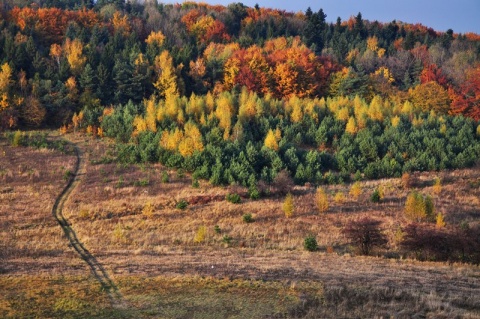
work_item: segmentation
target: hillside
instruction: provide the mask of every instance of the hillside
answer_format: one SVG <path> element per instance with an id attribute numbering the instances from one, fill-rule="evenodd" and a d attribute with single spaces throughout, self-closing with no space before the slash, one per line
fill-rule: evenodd
<path id="1" fill-rule="evenodd" d="M 193 318 L 284 318 L 393 317 L 478 318 L 480 313 L 476 292 L 480 289 L 480 35 L 437 32 L 429 27 L 398 22 L 382 23 L 363 19 L 361 14 L 330 25 L 323 10 L 294 13 L 234 3 L 226 7 L 192 2 L 174 4 L 109 1 L 4 1 L 0 3 L 0 291 L 0 317 Z"/>
<path id="2" fill-rule="evenodd" d="M 326 213 L 318 213 L 313 197 L 314 187 L 293 187 L 295 214 L 288 219 L 282 210 L 283 195 L 275 194 L 260 200 L 242 199 L 238 205 L 225 200 L 226 193 L 248 194 L 246 190 L 238 187 L 219 188 L 202 181 L 198 188 L 193 188 L 191 175 L 181 175 L 161 165 L 126 165 L 100 163 L 109 147 L 99 140 L 70 135 L 81 152 L 81 165 L 77 183 L 67 197 L 62 212 L 77 241 L 88 251 L 90 261 L 96 264 L 111 284 L 110 290 L 99 290 L 103 282 L 71 247 L 51 213 L 55 198 L 67 182 L 64 175 L 75 168 L 75 157 L 57 151 L 8 146 L 3 139 L 1 206 L 2 238 L 1 278 L 4 294 L 0 302 L 2 318 L 37 315 L 51 317 L 72 316 L 141 318 L 214 317 L 285 317 L 306 318 L 347 316 L 370 317 L 374 315 L 409 317 L 416 315 L 475 318 L 480 310 L 474 293 L 480 287 L 478 266 L 458 263 L 420 262 L 407 258 L 415 256 L 400 246 L 395 234 L 398 228 L 408 224 L 403 213 L 407 194 L 400 179 L 361 182 L 362 194 L 356 199 L 348 195 L 353 184 L 325 186 L 331 206 Z M 435 208 L 443 213 L 448 227 L 465 221 L 472 227 L 478 223 L 480 174 L 478 169 L 441 172 L 442 192 L 434 198 Z M 380 221 L 382 230 L 389 238 L 387 246 L 373 249 L 373 257 L 361 257 L 342 232 L 347 222 L 369 215 Z M 427 173 L 418 176 L 412 189 L 433 194 L 433 176 Z M 303 240 L 310 233 L 316 237 L 319 247 L 317 252 L 304 251 Z M 386 191 L 381 203 L 371 203 L 370 194 L 381 185 Z M 246 223 L 241 216 L 251 212 L 254 222 Z M 189 203 L 185 209 L 175 208 L 182 199 Z M 201 227 L 205 227 L 204 237 L 198 238 Z M 119 293 L 110 300 L 107 291 Z M 164 178 L 162 172 L 168 173 L 168 183 Z M 344 194 L 343 200 L 338 199 L 339 192 Z M 30 307 L 23 307 L 28 300 Z"/>

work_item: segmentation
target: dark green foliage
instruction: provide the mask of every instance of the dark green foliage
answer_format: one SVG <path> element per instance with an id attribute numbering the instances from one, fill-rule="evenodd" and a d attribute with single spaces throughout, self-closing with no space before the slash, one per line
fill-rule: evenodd
<path id="1" fill-rule="evenodd" d="M 199 188 L 200 186 L 198 179 L 193 179 L 192 183 L 192 187 L 195 188 Z"/>
<path id="2" fill-rule="evenodd" d="M 187 201 L 182 199 L 183 200 L 181 200 L 176 204 L 176 208 L 182 210 L 186 209 L 188 205 L 188 202 Z"/>
<path id="3" fill-rule="evenodd" d="M 247 213 L 242 216 L 242 220 L 246 223 L 250 223 L 254 222 L 254 221 L 253 217 L 251 213 Z"/>
<path id="4" fill-rule="evenodd" d="M 304 240 L 304 249 L 308 251 L 316 251 L 318 248 L 318 246 L 316 238 L 314 236 L 310 235 L 311 236 L 307 236 Z"/>
<path id="5" fill-rule="evenodd" d="M 241 198 L 240 195 L 233 193 L 235 194 L 228 194 L 226 195 L 226 199 L 227 201 L 235 204 L 239 204 L 241 202 Z"/>
<path id="6" fill-rule="evenodd" d="M 165 171 L 163 171 L 161 175 L 161 179 L 162 183 L 168 183 L 169 181 L 169 176 L 167 172 Z"/>
<path id="7" fill-rule="evenodd" d="M 370 197 L 370 200 L 374 203 L 379 203 L 381 201 L 381 197 L 380 192 L 378 188 L 376 188 Z"/>

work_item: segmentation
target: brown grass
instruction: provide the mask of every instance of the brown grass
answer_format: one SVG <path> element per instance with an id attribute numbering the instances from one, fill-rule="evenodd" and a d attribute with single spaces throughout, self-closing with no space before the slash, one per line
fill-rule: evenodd
<path id="1" fill-rule="evenodd" d="M 267 298 L 258 306 L 266 311 L 255 312 L 258 316 L 315 318 L 315 313 L 325 317 L 352 317 L 395 316 L 406 319 L 415 315 L 474 318 L 480 316 L 480 307 L 475 297 L 480 287 L 480 270 L 472 265 L 421 262 L 405 259 L 384 259 L 385 251 L 376 251 L 377 257 L 353 257 L 354 251 L 340 231 L 349 220 L 367 216 L 380 220 L 390 240 L 390 251 L 396 252 L 395 233 L 400 225 L 404 224 L 403 207 L 408 190 L 404 189 L 401 179 L 393 179 L 362 182 L 362 195 L 356 200 L 349 195 L 350 185 L 324 186 L 330 202 L 327 213 L 319 214 L 315 206 L 315 187 L 295 187 L 293 191 L 295 208 L 293 217 L 287 219 L 282 210 L 284 195 L 275 195 L 256 201 L 245 198 L 246 190 L 238 187 L 213 187 L 201 180 L 199 188 L 193 188 L 190 175 L 181 176 L 157 164 L 134 165 L 108 164 L 95 164 L 108 153 L 109 145 L 102 141 L 70 136 L 83 151 L 87 171 L 66 202 L 64 214 L 82 243 L 110 273 L 130 307 L 139 311 L 127 316 L 148 317 L 181 317 L 178 312 L 198 290 L 205 302 L 191 299 L 192 307 L 203 313 L 220 309 L 214 300 L 235 304 L 225 315 L 239 313 L 234 294 L 253 308 L 248 296 L 253 290 L 242 288 L 245 293 L 220 288 L 238 280 L 244 285 L 257 286 Z M 53 202 L 65 184 L 63 173 L 74 166 L 74 157 L 50 151 L 10 147 L 0 140 L 4 156 L 0 151 L 0 235 L 2 280 L 11 276 L 32 276 L 37 273 L 76 276 L 87 275 L 88 269 L 69 247 L 51 213 Z M 414 174 L 412 189 L 434 196 L 436 209 L 444 214 L 447 224 L 478 223 L 480 219 L 480 169 Z M 274 306 L 277 292 L 303 282 L 317 283 L 315 291 L 301 292 L 282 307 Z M 310 253 L 303 250 L 303 239 L 310 234 L 315 235 L 320 247 L 319 252 Z M 370 195 L 380 184 L 385 191 L 385 199 L 379 204 L 370 203 Z M 243 196 L 241 204 L 228 203 L 225 199 L 227 193 L 239 193 Z M 183 301 L 177 301 L 178 309 L 160 299 L 170 293 Z M 200 226 L 206 226 L 205 241 L 195 244 L 195 236 Z M 436 175 L 442 179 L 441 194 L 434 194 L 433 188 Z M 250 212 L 256 222 L 246 224 L 241 217 Z M 175 208 L 180 199 L 190 203 L 185 210 Z M 161 174 L 168 171 L 170 183 L 161 183 Z M 179 316 L 170 316 L 160 309 L 170 309 Z M 337 193 L 345 194 L 344 201 L 334 200 Z M 24 292 L 29 289 L 26 283 L 18 289 Z M 274 293 L 268 289 L 270 284 L 277 285 Z M 216 224 L 221 232 L 213 231 Z M 11 302 L 4 298 L 0 302 Z"/>

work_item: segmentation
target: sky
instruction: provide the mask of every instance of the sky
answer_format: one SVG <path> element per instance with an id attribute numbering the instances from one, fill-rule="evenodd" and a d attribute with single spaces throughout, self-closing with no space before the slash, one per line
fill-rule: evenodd
<path id="1" fill-rule="evenodd" d="M 276 1 L 271 0 L 201 0 L 206 3 L 227 5 L 233 2 L 240 2 L 247 6 L 252 7 L 258 3 L 260 7 L 275 8 L 293 12 L 304 11 L 309 7 L 315 12 L 322 8 L 327 17 L 327 22 L 335 22 L 338 16 L 345 22 L 351 15 L 356 16 L 360 11 L 364 19 L 372 21 L 376 20 L 380 22 L 390 22 L 394 20 L 410 23 L 420 23 L 437 31 L 444 31 L 451 29 L 456 33 L 474 32 L 480 34 L 480 0 L 319 0 L 315 1 L 301 0 Z M 181 0 L 176 1 L 164 1 L 167 2 L 184 2 Z"/>

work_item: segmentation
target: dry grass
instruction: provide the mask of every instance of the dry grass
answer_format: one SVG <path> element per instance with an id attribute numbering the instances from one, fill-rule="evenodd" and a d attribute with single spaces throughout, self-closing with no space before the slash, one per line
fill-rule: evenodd
<path id="1" fill-rule="evenodd" d="M 238 187 L 214 187 L 200 180 L 200 188 L 193 188 L 190 175 L 180 176 L 160 165 L 147 164 L 143 165 L 97 164 L 109 152 L 106 142 L 71 136 L 83 151 L 86 171 L 65 205 L 65 215 L 80 240 L 110 273 L 133 312 L 122 312 L 126 317 L 191 317 L 194 312 L 206 317 L 213 312 L 232 317 L 245 317 L 245 310 L 255 306 L 251 296 L 261 292 L 262 298 L 254 317 L 280 318 L 289 317 L 315 318 L 317 313 L 324 317 L 372 317 L 376 316 L 406 318 L 419 316 L 476 318 L 480 316 L 480 305 L 474 297 L 480 288 L 480 272 L 478 267 L 469 265 L 419 262 L 402 259 L 387 259 L 375 257 L 352 257 L 353 251 L 340 231 L 349 220 L 369 215 L 381 221 L 390 240 L 390 250 L 395 250 L 395 232 L 404 221 L 403 208 L 407 192 L 399 179 L 362 182 L 362 195 L 356 200 L 349 195 L 350 185 L 324 186 L 329 200 L 329 210 L 320 215 L 315 206 L 315 189 L 311 187 L 297 187 L 293 190 L 295 209 L 292 218 L 286 218 L 282 208 L 284 197 L 275 195 L 256 201 L 245 198 L 246 190 Z M 66 244 L 60 228 L 51 215 L 52 204 L 64 185 L 63 173 L 74 165 L 74 157 L 53 152 L 9 147 L 3 143 L 0 161 L 0 229 L 2 250 L 0 269 L 7 275 L 31 276 L 37 272 L 48 274 L 86 275 L 88 269 Z M 434 196 L 437 211 L 441 211 L 447 223 L 456 224 L 461 222 L 478 223 L 480 215 L 480 169 L 415 174 L 413 187 L 423 193 L 434 195 L 434 180 L 437 175 L 442 179 L 441 193 Z M 275 301 L 289 286 L 309 281 L 316 285 L 315 289 L 301 292 L 280 307 Z M 315 235 L 320 247 L 320 252 L 310 253 L 303 251 L 303 239 L 310 234 Z M 385 192 L 385 199 L 379 204 L 370 203 L 370 195 L 380 184 Z M 228 203 L 224 197 L 229 193 L 238 193 L 243 196 L 241 204 Z M 195 236 L 202 225 L 207 229 L 202 243 L 195 243 Z M 245 213 L 251 213 L 255 221 L 247 224 L 241 219 Z M 176 209 L 176 205 L 182 199 L 190 203 L 185 210 Z M 242 284 L 241 292 L 229 286 L 237 280 Z M 164 170 L 169 174 L 169 183 L 161 183 Z M 334 200 L 338 193 L 346 194 L 343 200 Z M 26 284 L 18 291 L 29 290 Z"/>

